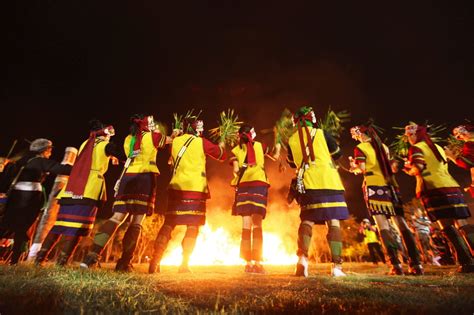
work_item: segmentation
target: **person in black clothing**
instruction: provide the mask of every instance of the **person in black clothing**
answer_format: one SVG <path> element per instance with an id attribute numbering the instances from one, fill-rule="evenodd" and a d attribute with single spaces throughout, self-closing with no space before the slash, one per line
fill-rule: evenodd
<path id="1" fill-rule="evenodd" d="M 63 165 L 58 162 L 49 159 L 52 152 L 52 142 L 47 139 L 40 138 L 33 141 L 30 145 L 28 153 L 14 164 L 8 164 L 5 170 L 5 173 L 0 184 L 0 191 L 6 192 L 16 176 L 20 174 L 15 184 L 12 188 L 9 194 L 4 217 L 0 225 L 0 237 L 14 233 L 14 239 L 13 252 L 10 263 L 11 265 L 17 264 L 25 244 L 29 239 L 27 232 L 35 221 L 45 201 L 45 197 L 43 191 L 42 183 L 49 174 L 60 175 L 68 175 L 71 170 L 71 165 Z"/>

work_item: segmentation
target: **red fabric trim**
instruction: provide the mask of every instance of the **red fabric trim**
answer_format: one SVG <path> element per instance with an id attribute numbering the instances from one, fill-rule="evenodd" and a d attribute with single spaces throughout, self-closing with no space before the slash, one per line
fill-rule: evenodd
<path id="1" fill-rule="evenodd" d="M 95 220 L 95 216 L 82 216 L 78 215 L 62 214 L 58 214 L 57 219 L 58 220 L 64 218 L 64 219 L 81 220 L 91 220 L 91 221 Z"/>
<path id="2" fill-rule="evenodd" d="M 170 189 L 168 189 L 168 197 L 171 199 L 206 199 L 208 198 L 208 194 L 203 192 L 187 191 L 181 191 Z"/>
<path id="3" fill-rule="evenodd" d="M 253 181 L 249 182 L 244 182 L 239 183 L 239 187 L 255 187 L 270 186 L 269 184 L 261 181 Z"/>
<path id="4" fill-rule="evenodd" d="M 134 119 L 134 123 L 135 123 L 138 125 L 139 129 L 137 132 L 136 136 L 135 134 L 136 140 L 134 146 L 134 151 L 139 151 L 141 147 L 141 142 L 143 135 L 144 132 L 148 132 L 150 131 L 148 127 L 148 116 L 146 116 L 142 119 Z"/>
<path id="5" fill-rule="evenodd" d="M 238 193 L 238 196 L 241 197 L 249 196 L 253 198 L 259 199 L 265 201 L 267 201 L 268 198 L 265 196 L 259 195 L 261 194 L 245 193 Z"/>
<path id="6" fill-rule="evenodd" d="M 247 149 L 247 164 L 251 166 L 256 164 L 255 150 L 254 149 L 253 144 L 252 142 L 248 142 L 246 143 Z"/>
<path id="7" fill-rule="evenodd" d="M 365 154 L 357 147 L 355 147 L 354 150 L 354 155 L 355 163 L 358 164 L 361 162 L 365 162 L 366 158 Z M 360 160 L 357 160 L 358 159 Z"/>
<path id="8" fill-rule="evenodd" d="M 371 138 L 371 144 L 375 151 L 377 160 L 385 179 L 387 183 L 391 183 L 393 174 L 390 163 L 390 160 L 384 148 L 381 140 L 374 128 L 368 126 L 368 134 Z"/>
<path id="9" fill-rule="evenodd" d="M 411 146 L 408 151 L 408 154 L 409 162 L 413 164 L 416 160 L 418 164 L 419 163 L 420 163 L 424 165 L 426 164 L 423 153 L 421 149 L 415 146 Z M 421 156 L 412 156 L 415 154 L 421 154 Z"/>
<path id="10" fill-rule="evenodd" d="M 88 140 L 80 154 L 78 156 L 72 168 L 67 185 L 65 191 L 71 193 L 75 196 L 83 196 L 85 188 L 89 175 L 92 163 L 92 158 L 93 152 L 96 136 L 101 134 L 99 130 L 96 132 L 91 132 Z"/>
<path id="11" fill-rule="evenodd" d="M 446 163 L 447 161 L 443 158 L 441 154 L 435 145 L 432 141 L 429 135 L 428 135 L 426 126 L 422 126 L 418 125 L 416 132 L 416 134 L 417 142 L 424 141 L 425 141 L 436 157 L 438 161 Z"/>
<path id="12" fill-rule="evenodd" d="M 429 197 L 428 198 L 432 200 L 439 198 L 444 199 L 445 199 L 447 195 L 455 195 L 453 196 L 459 195 L 463 196 L 462 190 L 458 187 L 443 187 L 445 188 L 440 188 L 432 189 L 420 192 L 420 197 L 425 198 Z"/>
<path id="13" fill-rule="evenodd" d="M 469 169 L 473 167 L 474 167 L 474 162 L 466 159 L 463 157 L 456 159 L 456 165 L 465 169 Z"/>
<path id="14" fill-rule="evenodd" d="M 250 165 L 255 165 L 256 163 L 255 151 L 253 146 L 253 142 L 251 133 L 242 133 L 240 134 L 239 134 L 241 146 L 244 142 L 247 148 L 247 164 Z"/>
<path id="15" fill-rule="evenodd" d="M 460 156 L 457 160 L 456 158 L 456 163 L 457 165 L 466 169 L 470 169 L 470 168 L 474 167 L 474 142 L 470 141 L 464 143 Z"/>

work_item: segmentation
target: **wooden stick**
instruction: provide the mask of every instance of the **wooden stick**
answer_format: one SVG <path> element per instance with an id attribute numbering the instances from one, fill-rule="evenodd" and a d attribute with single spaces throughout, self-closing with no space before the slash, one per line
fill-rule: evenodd
<path id="1" fill-rule="evenodd" d="M 12 153 L 18 141 L 19 140 L 15 139 L 11 147 L 10 148 L 10 149 L 6 157 L 8 159 Z"/>

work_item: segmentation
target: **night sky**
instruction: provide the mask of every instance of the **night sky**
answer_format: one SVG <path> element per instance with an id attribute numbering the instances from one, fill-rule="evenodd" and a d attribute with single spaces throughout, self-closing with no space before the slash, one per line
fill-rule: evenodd
<path id="1" fill-rule="evenodd" d="M 232 106 L 242 119 L 256 125 L 258 131 L 271 127 L 285 107 L 293 110 L 310 103 L 320 117 L 330 105 L 335 110 L 348 109 L 352 114 L 353 124 L 363 123 L 370 117 L 387 130 L 385 137 L 393 139 L 392 126 L 403 126 L 410 120 L 421 122 L 446 123 L 449 128 L 473 117 L 474 91 L 474 14 L 472 8 L 447 2 L 437 5 L 417 1 L 403 7 L 388 3 L 364 4 L 359 1 L 339 6 L 327 5 L 279 5 L 275 3 L 243 5 L 238 1 L 194 1 L 160 5 L 158 1 L 130 1 L 127 5 L 113 1 L 28 1 L 3 12 L 8 15 L 6 32 L 4 36 L 2 66 L 7 76 L 0 88 L 1 119 L 0 130 L 0 154 L 5 155 L 14 139 L 20 139 L 19 149 L 26 144 L 21 139 L 50 138 L 57 148 L 53 158 L 60 159 L 65 145 L 79 146 L 88 135 L 88 120 L 94 117 L 115 126 L 118 135 L 113 140 L 120 145 L 127 132 L 129 116 L 134 113 L 153 114 L 158 120 L 171 124 L 173 111 L 183 113 L 190 108 L 202 109 L 206 128 L 215 127 L 219 111 Z M 350 190 L 351 211 L 359 216 L 364 216 L 359 179 L 343 173 L 344 180 Z M 413 179 L 401 174 L 402 190 L 409 200 L 414 193 Z M 455 176 L 464 186 L 470 181 L 467 172 L 451 167 Z M 346 133 L 340 143 L 348 156 L 355 144 Z M 167 180 L 166 153 L 159 155 L 159 166 L 163 171 L 162 188 Z M 216 175 L 223 166 L 211 163 L 211 176 Z M 225 164 L 225 173 L 230 177 L 230 168 Z M 260 139 L 272 143 L 269 136 Z M 119 172 L 111 170 L 111 178 Z"/>

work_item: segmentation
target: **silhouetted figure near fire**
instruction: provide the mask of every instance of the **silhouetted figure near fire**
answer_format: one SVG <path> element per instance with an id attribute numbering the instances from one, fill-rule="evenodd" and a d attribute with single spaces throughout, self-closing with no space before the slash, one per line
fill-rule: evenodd
<path id="1" fill-rule="evenodd" d="M 178 136 L 173 139 L 171 147 L 171 155 L 173 167 L 171 179 L 168 190 L 168 207 L 165 214 L 165 221 L 157 235 L 154 245 L 153 255 L 149 265 L 149 273 L 160 272 L 160 263 L 169 241 L 173 230 L 177 225 L 186 225 L 187 229 L 182 241 L 183 257 L 179 272 L 189 272 L 189 259 L 194 249 L 200 226 L 205 225 L 206 215 L 206 200 L 210 197 L 206 172 L 206 155 L 222 161 L 226 158 L 224 142 L 217 145 L 202 137 L 204 129 L 204 123 L 195 116 L 190 116 L 185 118 L 183 126 L 184 134 Z"/>
<path id="2" fill-rule="evenodd" d="M 256 134 L 255 130 L 251 125 L 243 124 L 239 130 L 240 143 L 231 150 L 233 155 L 230 160 L 233 167 L 234 175 L 231 185 L 235 187 L 236 191 L 235 199 L 232 211 L 232 215 L 237 215 L 242 216 L 242 221 L 243 225 L 241 238 L 240 255 L 246 262 L 245 272 L 262 274 L 266 272 L 261 264 L 262 259 L 263 243 L 262 221 L 266 215 L 266 211 L 269 183 L 264 166 L 265 154 L 267 153 L 268 147 L 255 140 Z"/>
<path id="3" fill-rule="evenodd" d="M 292 118 L 298 130 L 289 138 L 288 161 L 291 166 L 297 169 L 297 176 L 292 185 L 296 200 L 301 208 L 300 218 L 301 222 L 298 232 L 298 249 L 297 254 L 299 258 L 296 268 L 295 276 L 308 276 L 308 252 L 312 236 L 312 229 L 314 224 L 326 224 L 328 228 L 327 238 L 331 251 L 333 265 L 331 274 L 335 277 L 346 276 L 342 269 L 342 236 L 339 222 L 348 218 L 349 214 L 344 196 L 344 188 L 333 159 L 337 159 L 341 156 L 340 149 L 333 137 L 321 129 L 315 127 L 316 120 L 312 107 L 301 107 Z"/>

